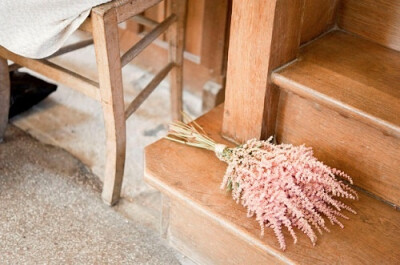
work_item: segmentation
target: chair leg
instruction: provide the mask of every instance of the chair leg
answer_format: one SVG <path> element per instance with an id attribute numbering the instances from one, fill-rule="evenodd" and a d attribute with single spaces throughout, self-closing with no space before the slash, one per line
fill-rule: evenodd
<path id="1" fill-rule="evenodd" d="M 99 78 L 101 94 L 101 101 L 103 109 L 106 133 L 107 138 L 106 143 L 107 147 L 104 183 L 102 195 L 103 201 L 109 205 L 113 205 L 118 202 L 120 195 L 123 177 L 124 169 L 126 146 L 126 128 L 124 110 L 124 103 L 122 79 L 118 37 L 117 19 L 115 9 L 103 15 L 92 11 L 92 18 L 93 34 Z"/>
<path id="2" fill-rule="evenodd" d="M 169 62 L 174 62 L 176 66 L 171 71 L 170 78 L 171 96 L 172 118 L 175 120 L 182 120 L 182 104 L 183 82 L 183 57 L 185 37 L 186 12 L 187 8 L 187 0 L 169 0 L 171 13 L 177 14 L 177 22 L 172 25 L 169 30 L 168 36 L 169 42 Z"/>
<path id="3" fill-rule="evenodd" d="M 8 122 L 9 109 L 10 103 L 10 84 L 9 73 L 8 64 L 6 59 L 0 58 L 0 142 L 2 142 Z"/>

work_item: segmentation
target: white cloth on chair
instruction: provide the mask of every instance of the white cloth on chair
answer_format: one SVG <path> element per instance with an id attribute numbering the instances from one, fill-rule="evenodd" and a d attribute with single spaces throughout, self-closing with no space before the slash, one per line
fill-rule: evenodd
<path id="1" fill-rule="evenodd" d="M 0 0 L 0 45 L 13 52 L 26 57 L 35 58 L 41 58 L 49 56 L 58 50 L 72 33 L 80 26 L 90 13 L 91 8 L 111 0 Z"/>

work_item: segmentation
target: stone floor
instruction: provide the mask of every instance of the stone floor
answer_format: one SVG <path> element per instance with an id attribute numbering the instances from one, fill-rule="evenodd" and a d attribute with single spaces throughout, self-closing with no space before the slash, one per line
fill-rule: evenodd
<path id="1" fill-rule="evenodd" d="M 6 133 L 5 141 L 0 146 L 0 264 L 179 264 L 182 259 L 172 250 L 161 241 L 151 220 L 147 215 L 143 216 L 134 214 L 127 217 L 122 214 L 118 207 L 112 208 L 105 205 L 100 198 L 101 183 L 97 177 L 93 175 L 87 167 L 69 153 L 59 148 L 41 143 L 14 126 L 9 126 Z"/>
<path id="2" fill-rule="evenodd" d="M 127 239 L 128 244 L 124 247 L 126 256 L 117 253 L 109 257 L 111 262 L 124 257 L 135 264 L 145 263 L 156 264 L 172 264 L 176 261 L 166 248 L 160 246 L 160 255 L 152 260 L 152 244 L 140 244 L 140 236 L 146 237 L 146 233 L 134 232 L 143 229 L 136 225 L 137 221 L 146 225 L 151 233 L 157 234 L 160 210 L 160 194 L 143 182 L 143 148 L 165 135 L 170 116 L 169 93 L 168 82 L 162 82 L 158 88 L 127 122 L 127 156 L 122 194 L 123 198 L 115 208 L 107 208 L 100 203 L 100 194 L 75 183 L 72 190 L 65 189 L 72 180 L 65 179 L 71 174 L 66 172 L 59 184 L 52 180 L 53 174 L 58 174 L 53 167 L 68 171 L 73 169 L 62 169 L 63 163 L 56 165 L 46 163 L 54 158 L 41 154 L 42 163 L 38 160 L 31 165 L 22 164 L 18 174 L 23 175 L 24 167 L 38 166 L 33 177 L 38 176 L 42 172 L 41 178 L 24 179 L 22 187 L 29 188 L 31 182 L 36 183 L 34 187 L 45 186 L 41 192 L 45 195 L 47 189 L 50 194 L 57 194 L 57 199 L 61 204 L 48 209 L 40 207 L 41 199 L 52 203 L 50 199 L 41 198 L 36 201 L 24 196 L 16 204 L 24 204 L 25 200 L 33 207 L 42 212 L 27 214 L 34 219 L 36 215 L 53 217 L 54 229 L 36 238 L 45 239 L 53 233 L 59 233 L 65 229 L 75 231 L 66 242 L 75 241 L 72 245 L 54 246 L 50 249 L 60 249 L 58 262 L 67 257 L 60 254 L 62 249 L 67 250 L 75 244 L 78 249 L 100 239 L 97 252 L 111 251 L 113 247 L 100 242 L 109 236 L 95 228 L 102 226 L 116 228 L 111 221 L 103 220 L 98 224 L 98 217 L 115 214 L 119 215 L 116 219 L 123 228 L 121 234 L 122 238 L 115 237 L 115 246 Z M 102 180 L 105 161 L 105 136 L 101 104 L 67 87 L 59 85 L 58 90 L 33 108 L 11 120 L 12 124 L 26 132 L 43 143 L 63 149 L 81 162 L 80 167 Z M 52 60 L 95 80 L 97 79 L 93 47 L 87 47 L 71 54 L 61 56 Z M 123 69 L 125 102 L 129 103 L 151 79 L 153 75 L 146 71 L 132 65 L 128 65 Z M 184 98 L 184 110 L 195 117 L 201 113 L 201 98 L 186 92 Z M 76 208 L 78 212 L 73 213 L 73 207 L 61 203 L 70 193 L 78 195 L 72 199 L 76 204 L 79 199 L 79 189 L 83 193 L 88 192 L 92 205 L 86 203 Z M 61 205 L 72 210 L 68 218 L 58 224 L 58 217 L 61 213 Z M 191 264 L 190 260 L 175 253 L 180 263 Z M 84 225 L 84 221 L 92 230 L 80 231 L 75 225 Z M 96 257 L 95 263 L 107 263 L 107 254 L 102 257 Z M 140 252 L 135 253 L 135 243 L 146 258 L 139 260 Z M 14 192 L 21 193 L 26 192 L 15 185 Z M 149 242 L 156 242 L 157 237 L 152 234 Z M 45 219 L 38 218 L 35 224 L 40 225 Z M 82 242 L 72 235 L 78 236 L 82 232 Z M 18 222 L 24 222 L 26 216 L 22 215 Z M 72 38 L 71 42 L 83 38 L 80 36 Z M 52 237 L 51 241 L 57 244 L 57 237 Z M 9 214 L 5 219 L 12 218 L 12 208 Z M 37 240 L 38 249 L 32 251 L 40 251 L 40 244 Z M 84 248 L 81 255 L 85 256 L 84 251 L 92 251 Z M 14 242 L 17 246 L 23 238 Z M 17 168 L 11 167 L 8 174 Z M 135 239 L 129 243 L 130 235 Z M 48 259 L 57 258 L 49 254 Z M 11 135 L 17 130 L 11 128 Z M 3 196 L 12 196 L 11 192 Z M 88 236 L 92 232 L 96 233 L 92 236 Z M 4 169 L 0 168 L 0 175 Z M 10 222 L 10 226 L 17 224 Z M 21 244 L 25 248 L 28 244 Z M 38 183 L 43 178 L 43 183 Z M 21 213 L 26 211 L 21 208 Z M 109 232 L 114 233 L 116 229 Z"/>

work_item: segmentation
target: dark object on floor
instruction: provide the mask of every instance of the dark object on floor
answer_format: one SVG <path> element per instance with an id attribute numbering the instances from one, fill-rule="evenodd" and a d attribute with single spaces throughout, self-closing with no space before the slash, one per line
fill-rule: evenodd
<path id="1" fill-rule="evenodd" d="M 57 90 L 57 85 L 52 84 L 24 72 L 12 71 L 10 74 L 11 91 L 10 100 L 10 104 L 9 119 L 29 109 L 44 99 L 53 92 Z"/>

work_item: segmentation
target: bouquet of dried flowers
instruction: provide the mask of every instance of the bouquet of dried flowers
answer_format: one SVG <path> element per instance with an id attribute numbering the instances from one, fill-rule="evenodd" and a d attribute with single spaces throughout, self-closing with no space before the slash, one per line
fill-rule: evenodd
<path id="1" fill-rule="evenodd" d="M 233 199 L 247 208 L 248 217 L 255 216 L 261 228 L 261 234 L 264 235 L 264 227 L 272 228 L 278 240 L 281 249 L 285 249 L 286 245 L 282 230 L 283 226 L 287 228 L 296 244 L 297 240 L 294 228 L 301 230 L 309 237 L 314 246 L 317 240 L 316 229 L 321 235 L 323 230 L 329 231 L 325 222 L 324 215 L 332 224 L 336 224 L 343 228 L 343 224 L 339 221 L 338 217 L 349 219 L 342 213 L 343 209 L 355 214 L 356 212 L 337 198 L 357 199 L 357 193 L 342 180 L 337 179 L 336 176 L 340 176 L 352 184 L 352 179 L 342 171 L 330 167 L 317 160 L 313 155 L 312 149 L 303 145 L 299 146 L 294 146 L 290 144 L 272 144 L 272 138 L 265 141 L 252 139 L 242 145 L 232 148 L 217 143 L 207 136 L 203 129 L 195 121 L 188 124 L 181 122 L 175 122 L 170 125 L 169 135 L 165 138 L 176 142 L 214 151 L 217 157 L 228 164 L 226 172 L 220 187 L 231 189 Z"/>

